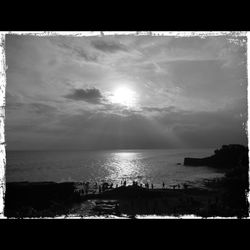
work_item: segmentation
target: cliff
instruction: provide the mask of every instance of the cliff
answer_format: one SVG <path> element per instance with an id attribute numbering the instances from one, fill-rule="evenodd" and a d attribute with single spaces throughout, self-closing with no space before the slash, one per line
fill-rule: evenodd
<path id="1" fill-rule="evenodd" d="M 229 145 L 223 145 L 221 148 L 214 151 L 214 155 L 208 157 L 202 158 L 185 158 L 184 161 L 184 165 L 189 166 L 208 166 L 218 168 L 222 168 L 231 169 L 237 167 L 237 168 L 244 167 L 242 166 L 248 167 L 248 148 L 242 145 L 235 144 L 231 144 Z"/>

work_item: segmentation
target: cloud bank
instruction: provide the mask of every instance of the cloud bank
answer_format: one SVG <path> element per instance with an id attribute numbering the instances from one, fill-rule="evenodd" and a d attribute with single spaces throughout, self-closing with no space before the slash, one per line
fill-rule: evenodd
<path id="1" fill-rule="evenodd" d="M 247 119 L 247 77 L 246 54 L 246 37 L 232 38 L 228 37 L 187 38 L 139 36 L 79 37 L 42 37 L 7 35 L 6 43 L 7 75 L 6 104 L 6 136 L 7 150 L 52 150 L 138 148 L 215 147 L 229 143 L 247 144 L 247 136 L 245 128 Z M 136 93 L 136 104 L 129 108 L 121 104 L 111 102 L 110 98 L 119 86 L 125 86 Z"/>
<path id="2" fill-rule="evenodd" d="M 66 98 L 78 101 L 85 101 L 87 102 L 96 104 L 101 103 L 101 102 L 103 98 L 102 94 L 101 94 L 100 90 L 99 90 L 95 88 L 90 88 L 88 89 L 74 89 L 70 94 L 63 96 Z"/>

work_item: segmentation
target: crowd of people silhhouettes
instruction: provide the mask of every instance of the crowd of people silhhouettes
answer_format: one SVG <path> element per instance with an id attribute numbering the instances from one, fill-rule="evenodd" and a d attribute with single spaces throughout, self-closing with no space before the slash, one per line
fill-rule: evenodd
<path id="1" fill-rule="evenodd" d="M 121 180 L 120 185 L 117 182 L 115 186 L 115 187 L 113 183 L 104 182 L 100 184 L 99 185 L 96 181 L 94 184 L 92 189 L 91 187 L 91 193 L 101 193 L 111 189 L 121 187 L 126 187 L 127 185 L 127 183 L 126 178 L 125 180 Z M 149 184 L 149 182 L 143 183 L 138 183 L 137 181 L 133 181 L 132 184 L 132 186 L 137 187 L 149 189 L 154 189 L 155 187 L 153 183 Z M 86 195 L 90 193 L 90 183 L 88 182 L 82 182 L 79 190 L 82 194 Z M 176 189 L 180 189 L 182 188 L 187 189 L 188 187 L 189 186 L 185 183 L 181 185 L 180 184 L 170 185 L 169 184 L 169 188 Z M 167 187 L 164 181 L 162 183 L 162 189 L 168 188 Z"/>

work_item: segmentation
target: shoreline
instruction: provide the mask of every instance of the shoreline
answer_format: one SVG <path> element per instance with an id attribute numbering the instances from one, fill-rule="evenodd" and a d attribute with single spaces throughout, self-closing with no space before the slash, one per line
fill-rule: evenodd
<path id="1" fill-rule="evenodd" d="M 134 218 L 137 215 L 148 215 L 170 216 L 193 215 L 205 217 L 221 216 L 222 217 L 242 217 L 247 216 L 246 211 L 242 211 L 230 207 L 224 198 L 227 191 L 223 184 L 224 177 L 213 180 L 204 180 L 204 184 L 207 188 L 199 188 L 195 187 L 184 189 L 148 189 L 137 186 L 123 186 L 95 194 L 80 195 L 75 188 L 76 182 L 70 182 L 59 183 L 51 182 L 12 182 L 6 183 L 5 210 L 5 216 L 9 218 L 38 218 L 62 216 L 68 217 L 69 215 L 73 217 L 78 216 L 82 217 L 97 216 L 109 216 L 114 215 L 120 217 Z"/>
<path id="2" fill-rule="evenodd" d="M 194 215 L 204 217 L 232 217 L 243 218 L 249 216 L 249 205 L 247 197 L 247 192 L 249 188 L 248 172 L 249 168 L 248 163 L 248 149 L 240 145 L 230 144 L 232 145 L 223 145 L 221 149 L 215 150 L 215 154 L 209 157 L 201 158 L 185 158 L 184 161 L 190 165 L 204 164 L 216 169 L 224 173 L 223 177 L 212 179 L 203 179 L 204 188 L 187 185 L 188 181 L 181 185 L 172 185 L 172 188 L 155 188 L 149 189 L 148 182 L 146 187 L 139 186 L 137 182 L 133 180 L 133 185 L 127 185 L 125 180 L 122 186 L 113 188 L 113 184 L 103 183 L 102 187 L 96 184 L 93 192 L 88 182 L 81 185 L 81 182 L 66 182 L 58 183 L 49 181 L 45 182 L 7 182 L 6 185 L 4 214 L 8 217 L 20 218 L 29 217 L 37 218 L 74 215 L 83 217 L 94 216 L 107 216 L 114 215 L 122 217 L 135 218 L 136 215 L 150 215 L 169 216 Z"/>

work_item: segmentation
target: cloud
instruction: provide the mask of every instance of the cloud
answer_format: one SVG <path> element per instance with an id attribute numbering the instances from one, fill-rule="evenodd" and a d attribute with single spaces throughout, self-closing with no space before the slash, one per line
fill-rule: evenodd
<path id="1" fill-rule="evenodd" d="M 92 40 L 91 43 L 93 47 L 104 52 L 108 52 L 113 53 L 119 51 L 127 51 L 127 50 L 126 46 L 120 43 L 115 42 L 110 40 Z"/>
<path id="2" fill-rule="evenodd" d="M 84 59 L 86 61 L 93 62 L 97 62 L 98 60 L 98 56 L 96 55 L 92 55 L 88 53 L 83 49 L 78 47 L 79 48 L 75 48 L 73 49 L 77 56 Z"/>
<path id="3" fill-rule="evenodd" d="M 10 124 L 9 116 L 7 116 L 7 134 L 8 144 L 12 147 L 40 147 L 58 149 L 68 149 L 72 148 L 76 149 L 116 148 L 151 148 L 180 147 L 216 147 L 223 143 L 234 143 L 247 144 L 247 136 L 243 128 L 242 123 L 246 118 L 240 116 L 240 113 L 247 110 L 245 100 L 239 100 L 225 109 L 214 112 L 200 112 L 177 110 L 172 107 L 166 108 L 147 108 L 151 111 L 161 111 L 155 117 L 146 116 L 144 112 L 138 113 L 128 110 L 122 110 L 120 114 L 112 112 L 93 110 L 89 110 L 76 114 L 61 113 L 49 119 L 44 116 L 31 114 L 29 119 L 21 116 Z M 43 105 L 38 108 L 36 103 L 31 105 L 35 112 L 43 111 Z M 24 142 L 23 135 L 25 131 L 26 141 Z M 37 141 L 41 141 L 40 145 L 35 146 Z M 119 107 L 110 105 L 110 109 Z M 41 138 L 46 138 L 42 143 Z M 105 104 L 103 107 L 108 108 Z M 126 115 L 122 114 L 126 111 Z"/>
<path id="4" fill-rule="evenodd" d="M 6 110 L 7 112 L 16 110 L 17 111 L 22 109 L 26 109 L 29 112 L 34 112 L 38 114 L 50 114 L 53 112 L 57 111 L 57 108 L 47 104 L 36 102 L 26 103 L 23 96 L 19 94 L 13 94 L 7 91 L 6 92 Z"/>
<path id="5" fill-rule="evenodd" d="M 223 38 L 184 38 L 128 36 L 94 38 L 86 37 L 51 37 L 47 38 L 18 36 L 6 39 L 7 81 L 6 106 L 6 136 L 9 149 L 59 149 L 63 147 L 80 149 L 85 148 L 133 148 L 189 146 L 196 147 L 213 147 L 223 143 L 244 143 L 248 140 L 243 125 L 247 119 L 247 79 L 245 45 L 240 46 L 237 39 L 234 44 Z M 108 97 L 118 87 L 123 84 L 134 90 L 137 95 L 136 107 L 128 108 L 118 103 L 110 103 Z M 83 82 L 96 84 L 84 85 Z"/>
<path id="6" fill-rule="evenodd" d="M 83 101 L 94 104 L 101 104 L 104 98 L 99 89 L 95 88 L 90 88 L 86 89 L 74 89 L 70 94 L 63 96 L 66 98 L 78 101 Z"/>
<path id="7" fill-rule="evenodd" d="M 96 54 L 91 53 L 88 51 L 86 51 L 86 48 L 84 48 L 78 45 L 74 45 L 74 44 L 66 40 L 55 40 L 51 39 L 50 41 L 58 47 L 64 50 L 69 53 L 74 55 L 79 58 L 83 59 L 87 62 L 97 62 L 98 60 L 98 55 Z"/>
<path id="8" fill-rule="evenodd" d="M 28 105 L 32 110 L 34 112 L 38 114 L 44 114 L 49 115 L 54 114 L 57 110 L 58 109 L 54 107 L 46 104 L 40 103 L 32 103 Z"/>
<path id="9" fill-rule="evenodd" d="M 155 112 L 171 112 L 175 111 L 176 107 L 172 106 L 169 106 L 165 107 L 142 107 L 142 111 Z"/>
<path id="10" fill-rule="evenodd" d="M 22 97 L 21 99 L 20 95 L 16 95 L 9 93 L 11 92 L 6 91 L 6 108 L 10 110 L 14 109 L 18 109 L 19 106 L 22 105 Z"/>

